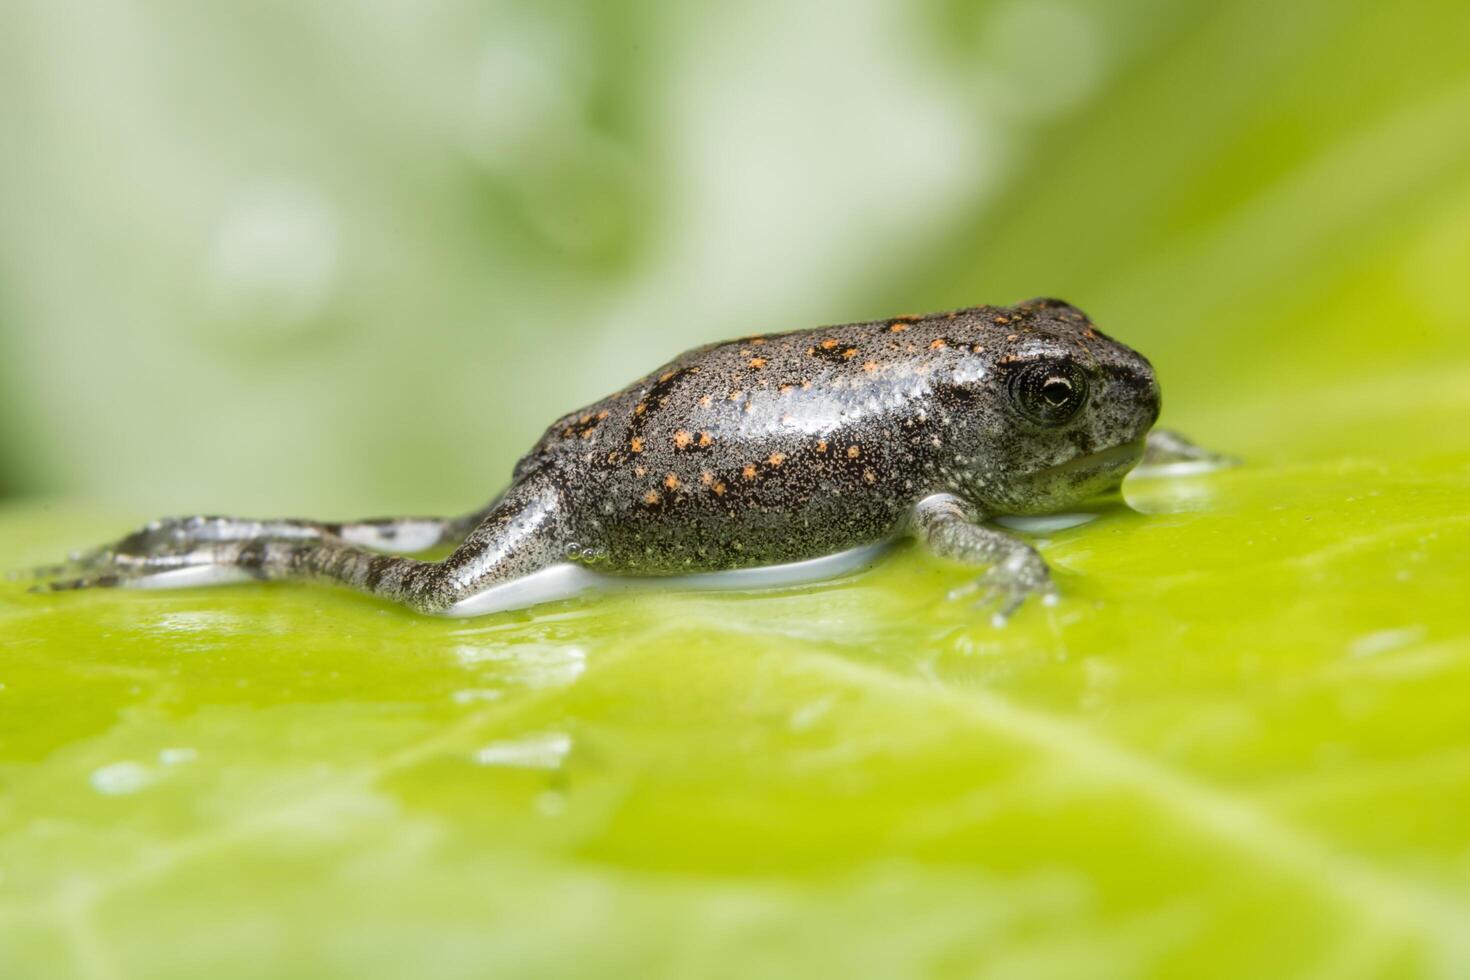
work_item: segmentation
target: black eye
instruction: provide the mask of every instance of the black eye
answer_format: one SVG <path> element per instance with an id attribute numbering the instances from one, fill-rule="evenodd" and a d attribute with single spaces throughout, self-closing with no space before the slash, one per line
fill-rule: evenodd
<path id="1" fill-rule="evenodd" d="M 1045 425 L 1059 425 L 1073 418 L 1086 402 L 1087 390 L 1086 377 L 1076 363 L 1067 360 L 1033 362 L 1022 367 L 1010 378 L 1010 394 L 1020 412 L 1032 421 Z"/>

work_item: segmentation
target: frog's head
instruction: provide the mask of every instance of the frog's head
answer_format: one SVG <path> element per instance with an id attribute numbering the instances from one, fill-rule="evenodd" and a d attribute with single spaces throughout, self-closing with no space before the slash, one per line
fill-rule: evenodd
<path id="1" fill-rule="evenodd" d="M 1102 334 L 1081 311 L 1059 300 L 1036 299 L 1004 312 L 1005 323 L 996 327 L 995 352 L 986 381 L 993 415 L 987 422 L 980 458 L 988 463 L 968 488 L 983 506 L 995 513 L 1031 514 L 1055 511 L 1117 487 L 1126 473 L 1142 458 L 1145 436 L 1160 414 L 1160 390 L 1151 365 L 1142 355 Z"/>

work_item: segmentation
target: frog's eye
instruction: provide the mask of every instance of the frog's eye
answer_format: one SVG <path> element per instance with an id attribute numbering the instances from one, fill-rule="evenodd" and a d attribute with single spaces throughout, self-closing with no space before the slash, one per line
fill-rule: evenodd
<path id="1" fill-rule="evenodd" d="M 1010 387 L 1011 398 L 1020 412 L 1032 421 L 1045 425 L 1059 425 L 1072 419 L 1087 401 L 1087 380 L 1080 367 L 1070 361 L 1038 361 L 1026 365 L 1011 376 Z"/>

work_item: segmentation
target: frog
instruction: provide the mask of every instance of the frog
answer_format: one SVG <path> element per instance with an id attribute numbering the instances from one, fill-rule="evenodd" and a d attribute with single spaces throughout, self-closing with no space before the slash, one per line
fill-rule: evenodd
<path id="1" fill-rule="evenodd" d="M 380 518 L 343 522 L 198 515 L 162 519 L 41 573 L 40 589 L 161 588 L 261 580 L 319 581 L 344 586 L 425 614 L 458 617 L 506 611 L 596 588 L 769 588 L 839 576 L 872 565 L 896 541 L 914 538 L 935 555 L 978 569 L 949 596 L 972 599 L 1001 626 L 1031 597 L 1054 604 L 1059 594 L 1048 565 L 1033 545 L 995 524 L 996 518 L 1055 513 L 1117 489 L 1126 473 L 1141 463 L 1208 462 L 1219 458 L 1172 431 L 1154 429 L 1162 404 L 1159 384 L 1148 358 L 1102 332 L 1082 310 L 1060 299 L 1038 298 L 1008 306 L 980 306 L 743 337 L 690 349 L 620 390 L 556 420 L 514 466 L 508 484 L 486 506 L 461 516 Z"/>

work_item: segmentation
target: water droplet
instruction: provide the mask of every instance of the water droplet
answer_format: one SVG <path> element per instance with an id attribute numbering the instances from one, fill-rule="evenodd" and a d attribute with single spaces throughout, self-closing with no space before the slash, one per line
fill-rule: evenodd
<path id="1" fill-rule="evenodd" d="M 559 768 L 572 745 L 572 737 L 564 733 L 549 733 L 520 739 L 490 743 L 474 753 L 474 761 L 479 765 L 553 770 Z"/>
<path id="2" fill-rule="evenodd" d="M 538 812 L 545 816 L 551 817 L 558 816 L 566 810 L 566 797 L 564 793 L 556 790 L 549 790 L 537 795 L 535 802 L 535 806 Z"/>
<path id="3" fill-rule="evenodd" d="M 499 700 L 503 697 L 504 691 L 492 688 L 471 688 L 453 691 L 452 700 L 457 704 L 465 705 L 480 702 L 487 702 Z"/>
<path id="4" fill-rule="evenodd" d="M 152 783 L 156 778 L 154 772 L 146 766 L 136 761 L 125 760 L 99 768 L 92 773 L 89 780 L 94 790 L 105 795 L 123 795 L 137 792 Z"/>

